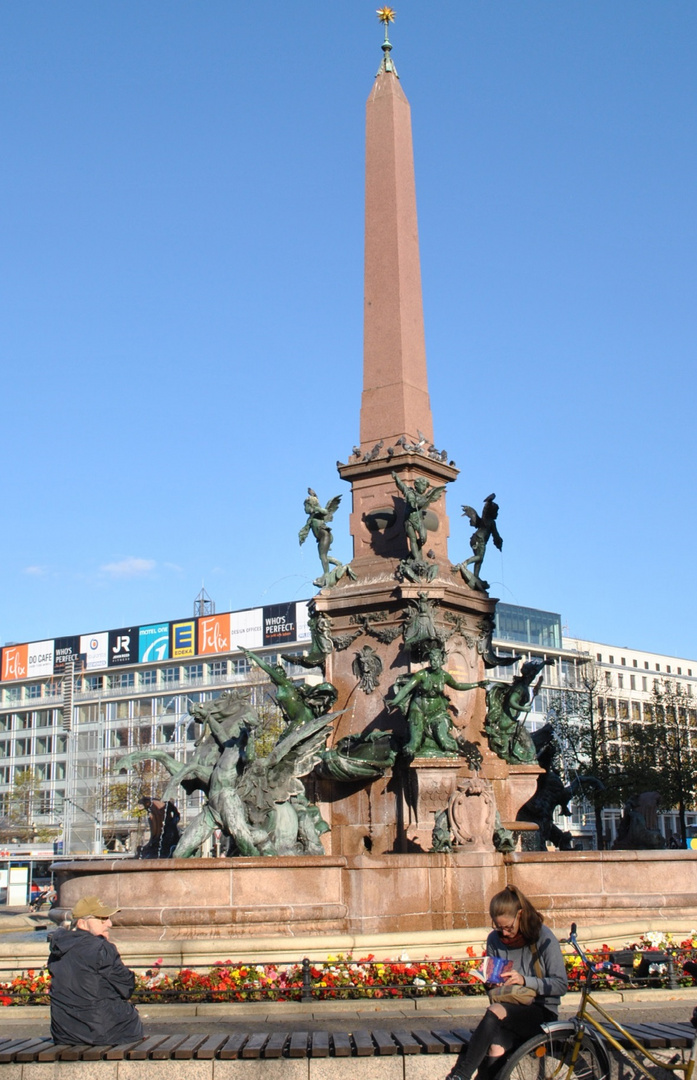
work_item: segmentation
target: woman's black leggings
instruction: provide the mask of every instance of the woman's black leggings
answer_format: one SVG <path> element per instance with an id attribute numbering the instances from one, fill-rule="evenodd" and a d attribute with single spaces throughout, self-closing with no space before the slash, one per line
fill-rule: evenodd
<path id="1" fill-rule="evenodd" d="M 525 1005 L 500 1003 L 506 1011 L 506 1019 L 500 1019 L 489 1008 L 473 1033 L 467 1048 L 462 1050 L 453 1071 L 466 1080 L 470 1080 L 474 1073 L 488 1056 L 489 1048 L 492 1044 L 502 1046 L 506 1052 L 521 1044 L 540 1030 L 543 1022 L 556 1018 L 552 1012 L 543 1006 L 537 1004 Z"/>

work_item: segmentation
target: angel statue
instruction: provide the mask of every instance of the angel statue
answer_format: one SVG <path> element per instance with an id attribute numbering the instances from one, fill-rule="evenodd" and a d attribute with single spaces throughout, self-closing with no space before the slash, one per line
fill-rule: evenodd
<path id="1" fill-rule="evenodd" d="M 299 544 L 303 544 L 311 531 L 316 541 L 324 575 L 313 582 L 320 587 L 327 587 L 335 584 L 345 574 L 354 577 L 350 568 L 328 554 L 333 540 L 333 535 L 329 524 L 340 504 L 341 495 L 331 498 L 325 507 L 322 506 L 316 493 L 312 488 L 308 488 L 308 496 L 304 502 L 304 510 L 308 516 L 305 524 L 299 532 Z"/>
<path id="2" fill-rule="evenodd" d="M 495 502 L 495 494 L 493 493 L 485 498 L 481 516 L 472 506 L 462 505 L 463 515 L 468 517 L 471 524 L 476 530 L 470 539 L 470 545 L 474 553 L 472 557 L 452 567 L 452 573 L 460 572 L 466 583 L 472 588 L 484 592 L 488 591 L 489 583 L 480 578 L 480 571 L 489 538 L 493 539 L 494 544 L 498 550 L 502 549 L 503 542 L 496 526 L 496 519 L 498 515 L 499 507 Z M 473 569 L 467 569 L 471 563 Z"/>

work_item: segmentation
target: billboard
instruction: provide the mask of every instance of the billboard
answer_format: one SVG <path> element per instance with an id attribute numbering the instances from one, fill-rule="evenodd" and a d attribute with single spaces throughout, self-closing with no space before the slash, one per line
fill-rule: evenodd
<path id="1" fill-rule="evenodd" d="M 201 617 L 197 620 L 198 624 L 198 652 L 203 655 L 227 652 L 230 648 L 230 612 L 219 615 L 213 615 Z"/>
<path id="2" fill-rule="evenodd" d="M 109 666 L 114 666 L 138 663 L 138 627 L 129 627 L 109 632 L 109 645 L 108 650 Z"/>
<path id="3" fill-rule="evenodd" d="M 2 651 L 2 680 L 7 681 L 27 678 L 27 664 L 28 644 L 5 646 Z"/>
<path id="4" fill-rule="evenodd" d="M 86 670 L 90 670 L 104 668 L 108 667 L 108 632 L 103 632 L 98 634 L 81 636 L 80 641 L 80 653 L 85 655 L 85 666 Z"/>
<path id="5" fill-rule="evenodd" d="M 53 670 L 54 674 L 63 674 L 66 664 L 72 662 L 79 666 L 80 658 L 80 640 L 79 636 L 72 636 L 55 639 L 54 659 Z"/>
<path id="6" fill-rule="evenodd" d="M 170 626 L 168 622 L 140 627 L 138 635 L 138 661 L 144 663 L 165 660 L 169 659 Z"/>
<path id="7" fill-rule="evenodd" d="M 234 650 L 243 647 L 253 649 L 263 646 L 263 608 L 257 608 L 230 613 L 230 648 Z"/>
<path id="8" fill-rule="evenodd" d="M 68 636 L 36 642 L 4 646 L 0 652 L 0 681 L 12 681 L 62 674 L 70 661 L 88 671 L 117 666 L 224 653 L 243 648 L 255 648 L 308 641 L 311 637 L 308 624 L 308 602 L 293 602 L 176 621 L 130 627 L 88 635 Z"/>
<path id="9" fill-rule="evenodd" d="M 188 620 L 171 623 L 171 658 L 176 658 L 194 656 L 196 653 L 196 622 L 193 618 Z"/>
<path id="10" fill-rule="evenodd" d="M 271 605 L 263 607 L 263 646 L 285 645 L 296 640 L 296 606 L 295 602 L 284 604 Z"/>
<path id="11" fill-rule="evenodd" d="M 30 643 L 27 647 L 27 678 L 34 678 L 49 675 L 53 676 L 54 658 L 54 639 L 50 640 Z"/>
<path id="12" fill-rule="evenodd" d="M 296 640 L 299 642 L 310 641 L 311 635 L 309 625 L 309 611 L 308 613 L 309 602 L 305 601 L 296 602 Z"/>

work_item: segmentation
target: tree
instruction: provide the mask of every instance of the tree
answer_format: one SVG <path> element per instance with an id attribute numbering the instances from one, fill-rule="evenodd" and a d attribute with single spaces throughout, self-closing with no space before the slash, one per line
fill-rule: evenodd
<path id="1" fill-rule="evenodd" d="M 27 843 L 33 840 L 46 841 L 52 840 L 58 833 L 58 829 L 35 824 L 35 818 L 41 811 L 40 803 L 42 795 L 40 781 L 32 767 L 15 770 L 13 787 L 4 805 L 5 814 L 0 821 L 0 843 Z"/>
<path id="2" fill-rule="evenodd" d="M 682 845 L 686 842 L 686 811 L 694 808 L 697 791 L 697 711 L 695 700 L 686 694 L 678 683 L 668 678 L 655 679 L 651 703 L 645 710 L 645 720 L 640 730 L 633 730 L 633 751 L 643 773 L 643 790 L 656 789 L 659 793 L 664 809 L 677 809 Z"/>
<path id="3" fill-rule="evenodd" d="M 595 777 L 603 788 L 587 787 L 583 796 L 593 807 L 598 850 L 604 849 L 602 807 L 616 803 L 618 788 L 618 771 L 609 758 L 607 744 L 603 703 L 600 694 L 602 670 L 589 658 L 575 665 L 572 687 L 559 691 L 551 700 L 546 719 L 552 725 L 566 776 L 570 780 L 577 775 L 589 775 Z"/>

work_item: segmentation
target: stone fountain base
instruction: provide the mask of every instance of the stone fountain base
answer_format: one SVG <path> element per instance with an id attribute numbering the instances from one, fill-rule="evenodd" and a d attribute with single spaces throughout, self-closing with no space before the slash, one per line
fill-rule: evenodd
<path id="1" fill-rule="evenodd" d="M 91 860 L 58 865 L 59 905 L 52 918 L 71 908 L 80 896 L 93 894 L 122 910 L 114 918 L 119 940 L 225 938 L 271 935 L 282 939 L 299 935 L 407 933 L 487 926 L 489 896 L 509 883 L 518 885 L 543 912 L 547 923 L 562 934 L 574 920 L 585 925 L 656 917 L 697 925 L 697 851 L 651 851 L 515 853 L 506 857 L 492 852 L 443 854 L 423 853 L 384 855 L 139 861 Z"/>

